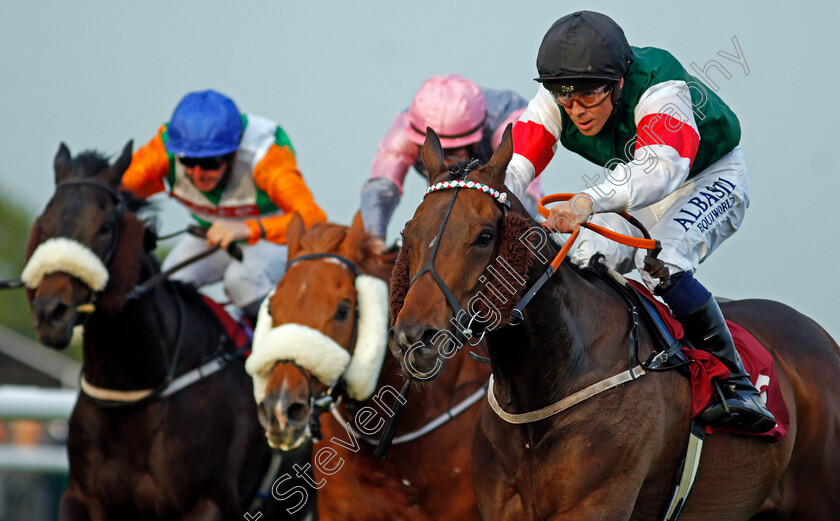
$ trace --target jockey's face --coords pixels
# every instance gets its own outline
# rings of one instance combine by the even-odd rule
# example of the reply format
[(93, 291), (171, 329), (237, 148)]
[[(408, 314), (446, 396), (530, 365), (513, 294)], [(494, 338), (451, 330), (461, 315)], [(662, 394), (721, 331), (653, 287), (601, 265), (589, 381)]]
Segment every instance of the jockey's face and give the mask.
[(224, 177), (229, 167), (229, 162), (222, 160), (212, 161), (217, 158), (204, 158), (207, 160), (192, 160), (188, 158), (178, 159), (184, 167), (185, 172), (188, 177), (199, 190), (206, 192), (214, 190)]
[[(573, 101), (571, 108), (562, 107), (581, 133), (586, 136), (593, 136), (597, 134), (602, 130), (614, 108), (611, 95), (609, 95), (604, 102), (590, 108), (586, 108), (576, 101)], [(621, 82), (618, 88), (623, 87), (623, 77)]]

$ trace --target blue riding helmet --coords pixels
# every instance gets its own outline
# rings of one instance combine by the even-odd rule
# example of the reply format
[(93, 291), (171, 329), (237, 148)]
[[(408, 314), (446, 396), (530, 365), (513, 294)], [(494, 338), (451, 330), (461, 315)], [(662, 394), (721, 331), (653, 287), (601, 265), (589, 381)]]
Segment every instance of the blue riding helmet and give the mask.
[(236, 151), (242, 136), (243, 126), (239, 111), (232, 99), (212, 90), (188, 93), (179, 103), (173, 113), (168, 129), (168, 138), (165, 143), (165, 147), (168, 152), (179, 156), (197, 158), (220, 156)]

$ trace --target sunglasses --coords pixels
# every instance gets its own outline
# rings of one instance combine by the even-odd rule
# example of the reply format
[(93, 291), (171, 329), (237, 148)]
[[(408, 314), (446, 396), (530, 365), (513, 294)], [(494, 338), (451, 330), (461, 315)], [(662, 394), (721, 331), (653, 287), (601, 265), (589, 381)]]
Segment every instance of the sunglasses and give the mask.
[(201, 167), (204, 170), (217, 170), (227, 163), (227, 156), (214, 156), (212, 157), (195, 158), (189, 157), (179, 157), (178, 160), (184, 167), (189, 168)]
[(603, 85), (593, 90), (584, 91), (579, 93), (563, 93), (552, 91), (556, 103), (568, 109), (572, 108), (574, 101), (584, 108), (593, 108), (601, 104), (606, 100), (612, 89), (613, 85)]

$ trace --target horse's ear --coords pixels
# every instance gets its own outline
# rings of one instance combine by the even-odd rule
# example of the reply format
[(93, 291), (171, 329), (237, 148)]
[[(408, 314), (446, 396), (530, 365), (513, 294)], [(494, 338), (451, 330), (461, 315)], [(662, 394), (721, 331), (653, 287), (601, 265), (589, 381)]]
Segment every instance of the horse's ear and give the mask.
[(129, 140), (123, 149), (120, 155), (114, 163), (109, 169), (107, 182), (112, 186), (116, 188), (121, 184), (121, 180), (123, 175), (130, 165), (132, 160), (133, 140)]
[(361, 215), (360, 209), (355, 215), (352, 223), (345, 238), (340, 247), (342, 255), (355, 262), (359, 261), (361, 256), (360, 251), (360, 247), (365, 234), (364, 224)]
[(294, 258), (300, 249), (300, 239), (305, 231), (305, 223), (301, 215), (296, 210), (292, 215), (287, 225), (286, 232), (286, 240), (288, 252), (288, 259), (290, 260)]
[(425, 141), (421, 151), (421, 157), (427, 171), (430, 185), (434, 183), (436, 178), (442, 173), (446, 171), (446, 167), (439, 137), (430, 127), (427, 127)]
[(69, 149), (65, 143), (61, 142), (57, 153), (54, 159), (54, 164), (55, 180), (56, 184), (60, 183), (70, 175), (71, 171), (71, 155)]
[(512, 125), (508, 124), (505, 130), (500, 144), (484, 168), (485, 172), (490, 175), (490, 184), (499, 187), (503, 186), (507, 167), (512, 157), (513, 152), (512, 135)]

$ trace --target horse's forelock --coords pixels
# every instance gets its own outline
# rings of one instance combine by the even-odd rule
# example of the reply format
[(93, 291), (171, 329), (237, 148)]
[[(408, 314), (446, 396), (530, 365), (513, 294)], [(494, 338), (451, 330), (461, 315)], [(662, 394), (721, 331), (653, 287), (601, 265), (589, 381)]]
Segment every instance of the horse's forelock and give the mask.
[(109, 168), (109, 162), (107, 157), (103, 154), (95, 150), (85, 150), (73, 157), (70, 163), (74, 178), (92, 178), (104, 170)]
[[(327, 222), (315, 224), (300, 237), (300, 243), (296, 256), (314, 253), (338, 253), (341, 245), (347, 237), (349, 227)], [(387, 279), (390, 272), (393, 259), (379, 254), (375, 246), (373, 237), (366, 233), (359, 246), (356, 257), (349, 260), (357, 264), (363, 273), (370, 274), (379, 278)]]
[(302, 255), (312, 253), (332, 253), (337, 250), (347, 234), (348, 228), (344, 226), (326, 222), (323, 222), (315, 224), (300, 237), (300, 243), (298, 255)]

